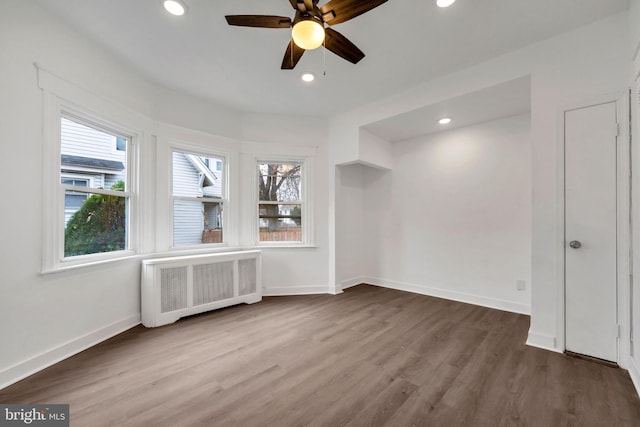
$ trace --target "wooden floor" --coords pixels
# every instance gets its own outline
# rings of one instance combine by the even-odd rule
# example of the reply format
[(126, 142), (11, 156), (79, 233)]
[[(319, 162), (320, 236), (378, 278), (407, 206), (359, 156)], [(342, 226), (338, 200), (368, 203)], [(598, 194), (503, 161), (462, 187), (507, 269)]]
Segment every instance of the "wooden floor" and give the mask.
[(70, 403), (71, 426), (365, 426), (640, 426), (640, 400), (626, 371), (525, 346), (525, 340), (529, 324), (529, 317), (403, 292), (361, 285), (336, 296), (327, 295), (265, 298), (263, 302), (252, 306), (239, 306), (184, 319), (173, 325), (152, 329), (137, 327), (0, 391), (0, 403)]

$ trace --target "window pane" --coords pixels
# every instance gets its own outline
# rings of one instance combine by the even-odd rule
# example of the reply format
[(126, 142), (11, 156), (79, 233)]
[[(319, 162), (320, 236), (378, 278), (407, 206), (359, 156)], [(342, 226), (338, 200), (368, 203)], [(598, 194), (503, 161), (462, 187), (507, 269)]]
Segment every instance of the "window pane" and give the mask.
[(286, 164), (280, 163), (261, 163), (258, 165), (259, 171), (259, 201), (266, 201), (294, 202), (301, 200), (301, 164), (291, 163)]
[(260, 241), (302, 241), (301, 231), (302, 221), (302, 206), (299, 204), (259, 204), (259, 211)]
[(202, 156), (188, 153), (174, 152), (172, 160), (173, 182), (173, 196), (187, 197), (223, 198), (224, 180), (223, 159), (219, 158)]
[(89, 179), (80, 179), (62, 178), (61, 181), (62, 184), (83, 187), (88, 187), (89, 183)]
[[(61, 175), (76, 173), (92, 176), (91, 182), (85, 179), (85, 186), (90, 184), (92, 188), (111, 189), (116, 183), (122, 183), (123, 189), (126, 184), (126, 152), (114, 150), (117, 139), (126, 140), (126, 138), (72, 120), (62, 116), (61, 121)], [(76, 185), (74, 182), (69, 185)], [(67, 179), (62, 176), (62, 180)]]
[(127, 210), (128, 198), (124, 197), (65, 191), (65, 219), (69, 215), (65, 225), (64, 241), (65, 257), (124, 250), (127, 248)]
[(174, 237), (173, 241), (175, 246), (186, 245), (192, 245), (204, 243), (222, 243), (223, 213), (223, 204), (215, 202), (204, 202), (194, 201), (174, 200), (173, 217), (173, 231)]

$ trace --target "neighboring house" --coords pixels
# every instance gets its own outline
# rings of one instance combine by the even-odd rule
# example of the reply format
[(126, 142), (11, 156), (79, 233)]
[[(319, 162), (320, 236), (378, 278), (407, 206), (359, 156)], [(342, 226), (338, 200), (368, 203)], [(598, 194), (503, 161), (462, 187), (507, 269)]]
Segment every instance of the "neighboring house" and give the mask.
[[(122, 138), (97, 130), (63, 117), (61, 123), (61, 183), (84, 187), (109, 189), (118, 181), (126, 179), (126, 140)], [(65, 225), (77, 210), (78, 211), (89, 196), (85, 193), (75, 192), (67, 192), (65, 196)]]
[(205, 243), (219, 243), (222, 239), (205, 237), (205, 231), (222, 229), (222, 203), (211, 203), (212, 199), (221, 199), (223, 194), (222, 181), (222, 170), (223, 164), (221, 159), (201, 157), (197, 155), (178, 152), (173, 152), (173, 195), (178, 197), (199, 198), (208, 199), (207, 202), (199, 202), (192, 200), (174, 199), (173, 218), (173, 242), (175, 246)]

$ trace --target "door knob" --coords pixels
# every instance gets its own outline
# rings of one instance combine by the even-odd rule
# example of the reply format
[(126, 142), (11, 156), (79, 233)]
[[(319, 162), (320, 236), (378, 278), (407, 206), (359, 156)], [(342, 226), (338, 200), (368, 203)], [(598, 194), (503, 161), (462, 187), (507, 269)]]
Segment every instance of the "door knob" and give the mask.
[(582, 245), (580, 241), (574, 240), (569, 243), (569, 246), (574, 249), (579, 249)]

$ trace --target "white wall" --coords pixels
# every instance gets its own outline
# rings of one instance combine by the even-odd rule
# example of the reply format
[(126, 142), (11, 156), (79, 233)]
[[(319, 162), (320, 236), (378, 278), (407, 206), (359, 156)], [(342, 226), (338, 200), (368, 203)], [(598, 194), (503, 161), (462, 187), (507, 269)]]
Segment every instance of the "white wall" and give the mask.
[(631, 99), (632, 123), (633, 130), (632, 167), (634, 179), (632, 186), (633, 212), (632, 216), (633, 226), (633, 270), (634, 278), (632, 299), (631, 304), (632, 336), (633, 345), (631, 350), (632, 354), (629, 371), (639, 394), (640, 394), (640, 178), (640, 144), (640, 34), (640, 0), (631, 0), (630, 23), (631, 32), (630, 45), (631, 57), (634, 64), (632, 68), (632, 80), (634, 81)]
[(530, 291), (516, 291), (516, 280), (523, 280), (530, 286), (531, 222), (530, 116), (524, 115), (435, 134), (393, 144), (393, 170), (384, 176), (385, 184), (366, 185), (366, 215), (372, 216), (366, 230), (367, 247), (376, 249), (372, 260), (378, 267), (368, 280), (388, 286), (525, 313), (529, 312)]
[[(295, 118), (254, 115), (247, 117), (238, 112), (156, 86), (100, 47), (91, 43), (29, 1), (9, 0), (4, 2), (0, 22), (0, 88), (3, 95), (0, 104), (0, 136), (4, 154), (0, 158), (0, 179), (6, 184), (0, 235), (3, 247), (0, 259), (0, 293), (0, 335), (2, 339), (0, 354), (0, 387), (140, 322), (140, 259), (114, 261), (103, 265), (44, 275), (40, 274), (42, 264), (43, 212), (47, 208), (41, 201), (43, 186), (43, 95), (38, 85), (35, 63), (78, 87), (146, 117), (155, 122), (157, 129), (144, 129), (157, 134), (157, 138), (149, 138), (147, 142), (168, 143), (162, 122), (186, 128), (184, 135), (206, 132), (201, 140), (222, 140), (239, 145), (246, 137), (257, 143), (277, 141), (282, 144), (312, 144), (317, 147), (316, 165), (318, 180), (315, 190), (317, 247), (298, 250), (284, 249), (267, 251), (263, 260), (264, 284), (276, 284), (281, 288), (315, 285), (326, 291), (328, 283), (327, 220), (327, 181), (321, 178), (328, 167), (327, 124), (321, 121), (310, 133), (308, 127), (293, 125)], [(154, 161), (146, 159), (142, 162), (150, 167), (140, 171), (146, 206), (151, 209), (164, 203), (161, 199), (167, 197), (162, 188), (154, 188), (158, 175), (167, 174), (164, 170), (156, 171)], [(156, 245), (156, 232), (166, 232), (151, 215), (150, 224), (144, 224), (143, 242), (150, 253)], [(145, 157), (156, 156), (155, 145), (142, 150)], [(161, 168), (170, 163), (168, 159), (157, 163)]]
[[(37, 85), (35, 62), (47, 63), (53, 68), (67, 71), (70, 78), (79, 79), (83, 84), (96, 79), (99, 87), (106, 86), (99, 76), (109, 75), (120, 82), (120, 88), (115, 88), (113, 94), (117, 96), (128, 89), (144, 98), (151, 87), (138, 76), (113, 65), (112, 59), (99, 50), (93, 48), (46, 16), (30, 2), (16, 1), (4, 3), (5, 10), (0, 17), (0, 92), (4, 95), (0, 106), (1, 138), (4, 155), (0, 157), (0, 175), (4, 183), (21, 183), (7, 186), (4, 199), (0, 239), (3, 243), (0, 267), (2, 271), (0, 309), (0, 336), (4, 337), (0, 357), (0, 385), (41, 366), (43, 360), (28, 361), (50, 351), (48, 358), (56, 360), (55, 348), (104, 328), (116, 330), (125, 328), (139, 321), (139, 268), (137, 262), (121, 262), (106, 275), (106, 268), (93, 268), (66, 274), (40, 276), (42, 230), (41, 226), (43, 206), (41, 202), (42, 180), (43, 111), (42, 94)], [(138, 99), (135, 106), (144, 110), (150, 106), (142, 99)], [(23, 363), (16, 371), (5, 371), (10, 367)]]
[(365, 246), (363, 244), (366, 233), (365, 222), (366, 213), (364, 207), (365, 172), (368, 167), (358, 164), (335, 167), (336, 183), (336, 270), (336, 282), (343, 288), (359, 283), (368, 270), (366, 264)]
[(375, 135), (365, 129), (360, 129), (359, 140), (358, 162), (375, 167), (385, 169), (390, 169), (392, 166), (392, 146), (390, 143)]
[(425, 83), (417, 87), (340, 115), (331, 120), (331, 149), (339, 153), (331, 156), (332, 162), (347, 158), (359, 147), (358, 128), (370, 123), (527, 75), (531, 75), (532, 87), (531, 126), (533, 207), (532, 208), (532, 308), (531, 328), (529, 336), (530, 344), (559, 351), (563, 350), (564, 320), (562, 316), (561, 297), (563, 289), (561, 255), (563, 248), (561, 201), (561, 165), (558, 158), (562, 141), (560, 113), (565, 105), (588, 102), (591, 98), (611, 93), (621, 95), (629, 85), (629, 58), (628, 49), (629, 31), (628, 14), (622, 13), (570, 32), (529, 46), (480, 64)]

